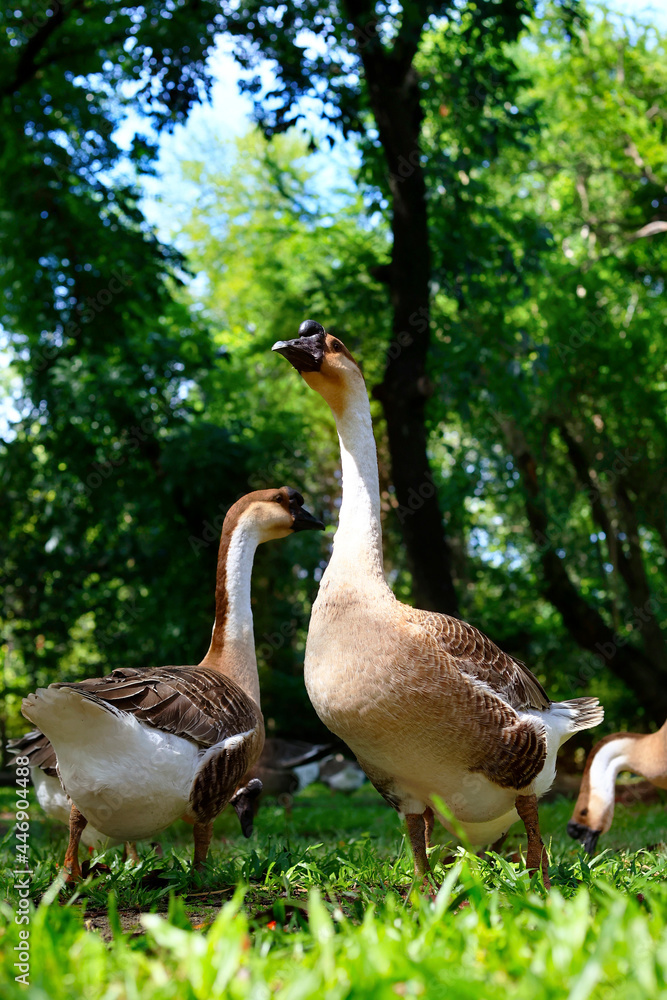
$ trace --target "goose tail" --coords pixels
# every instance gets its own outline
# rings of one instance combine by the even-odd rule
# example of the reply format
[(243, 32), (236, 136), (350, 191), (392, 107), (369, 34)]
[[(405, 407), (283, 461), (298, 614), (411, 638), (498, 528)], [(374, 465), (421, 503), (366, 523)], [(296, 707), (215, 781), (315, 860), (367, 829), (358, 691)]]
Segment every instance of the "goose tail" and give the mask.
[(51, 742), (59, 738), (72, 739), (72, 733), (92, 733), (103, 717), (116, 716), (120, 714), (112, 707), (79, 688), (52, 685), (47, 688), (38, 689), (24, 698), (21, 707), (22, 714), (40, 730)]
[(23, 736), (11, 739), (6, 744), (6, 748), (9, 753), (16, 755), (29, 755), (36, 749), (41, 746), (42, 741), (48, 742), (42, 733), (39, 730), (35, 729), (24, 734)]
[(604, 718), (604, 708), (596, 697), (581, 697), (551, 704), (550, 710), (555, 716), (559, 716), (563, 726), (565, 739), (577, 732), (592, 728), (600, 724)]

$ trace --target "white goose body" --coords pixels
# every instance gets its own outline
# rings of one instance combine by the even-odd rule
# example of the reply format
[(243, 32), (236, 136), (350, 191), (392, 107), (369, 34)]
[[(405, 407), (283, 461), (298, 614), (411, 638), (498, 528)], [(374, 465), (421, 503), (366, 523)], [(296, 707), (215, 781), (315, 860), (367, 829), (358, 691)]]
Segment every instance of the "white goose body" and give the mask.
[(156, 835), (184, 815), (193, 820), (190, 798), (197, 774), (210, 758), (247, 741), (249, 746), (260, 739), (259, 725), (241, 734), (236, 734), (205, 750), (190, 740), (162, 731), (137, 720), (135, 716), (89, 698), (72, 688), (48, 688), (27, 697), (25, 713), (49, 738), (56, 751), (62, 784), (68, 795), (96, 831), (98, 840), (111, 844), (144, 839)]
[[(43, 812), (49, 817), (67, 825), (69, 821), (71, 809), (71, 802), (57, 777), (48, 775), (39, 766), (31, 766), (30, 771), (37, 801)], [(113, 840), (103, 834), (89, 823), (83, 832), (81, 840), (85, 846), (99, 849), (103, 849), (114, 844)]]
[(305, 654), (305, 683), (318, 717), (352, 749), (369, 778), (390, 803), (407, 817), (417, 872), (427, 867), (424, 840), (426, 817), (441, 798), (474, 844), (485, 844), (503, 834), (516, 819), (519, 804), (529, 833), (529, 856), (546, 871), (537, 818), (536, 796), (547, 790), (554, 778), (557, 749), (572, 733), (599, 723), (604, 715), (595, 698), (553, 704), (529, 669), (506, 654), (474, 627), (451, 617), (412, 608), (397, 601), (384, 578), (377, 456), (365, 383), (358, 366), (343, 344), (315, 322), (305, 321), (298, 339), (274, 345), (329, 405), (336, 420), (341, 452), (343, 494), (333, 552), (312, 611)]
[[(9, 741), (6, 748), (9, 752), (21, 758), (22, 766), (28, 766), (38, 805), (49, 818), (68, 825), (71, 811), (71, 801), (67, 795), (57, 775), (57, 759), (52, 746), (45, 735), (36, 729), (19, 738)], [(113, 842), (89, 823), (80, 838), (87, 847), (105, 848)]]

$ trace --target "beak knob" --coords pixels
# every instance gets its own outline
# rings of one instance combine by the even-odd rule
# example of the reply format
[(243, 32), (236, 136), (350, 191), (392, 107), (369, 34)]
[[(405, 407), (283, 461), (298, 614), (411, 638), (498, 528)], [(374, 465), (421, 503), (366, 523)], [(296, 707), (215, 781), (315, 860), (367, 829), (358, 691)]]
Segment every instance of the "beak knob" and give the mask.
[(299, 337), (308, 337), (315, 334), (324, 335), (325, 331), (322, 325), (315, 321), (307, 319), (302, 322), (297, 333)]

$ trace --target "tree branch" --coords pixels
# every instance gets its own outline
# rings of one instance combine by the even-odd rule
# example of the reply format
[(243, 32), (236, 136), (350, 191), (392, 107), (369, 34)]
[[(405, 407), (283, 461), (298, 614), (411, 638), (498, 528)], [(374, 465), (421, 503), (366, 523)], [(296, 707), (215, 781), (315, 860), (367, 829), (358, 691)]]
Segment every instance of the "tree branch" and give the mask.
[(72, 11), (82, 8), (85, 4), (85, 0), (74, 0), (69, 6), (55, 1), (48, 9), (52, 11), (52, 16), (47, 18), (45, 22), (35, 33), (21, 49), (13, 81), (5, 86), (0, 93), (4, 97), (16, 92), (42, 68), (36, 61), (38, 54), (45, 48), (51, 37), (64, 23)]
[(650, 222), (632, 234), (628, 237), (633, 240), (650, 236), (657, 235), (658, 233), (667, 232), (667, 221), (658, 220), (658, 221)]

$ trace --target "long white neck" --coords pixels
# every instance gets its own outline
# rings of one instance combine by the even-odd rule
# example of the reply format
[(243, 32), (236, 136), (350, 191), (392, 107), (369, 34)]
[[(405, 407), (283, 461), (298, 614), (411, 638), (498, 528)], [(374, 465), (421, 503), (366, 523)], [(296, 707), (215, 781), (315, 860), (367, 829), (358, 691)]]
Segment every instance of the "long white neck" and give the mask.
[(614, 759), (614, 765), (617, 773), (623, 770), (628, 770), (647, 779), (660, 787), (664, 787), (667, 783), (667, 730), (664, 724), (661, 729), (653, 733), (645, 734), (638, 738), (630, 736), (622, 736), (617, 740), (611, 742), (616, 748)]
[(608, 829), (613, 816), (615, 799), (615, 785), (618, 774), (622, 771), (629, 771), (645, 778), (658, 787), (667, 789), (667, 750), (664, 728), (657, 732), (640, 736), (636, 734), (622, 734), (603, 745), (593, 758), (589, 774), (589, 796), (594, 816), (605, 816), (603, 830)]
[(337, 532), (335, 536), (332, 556), (327, 575), (342, 573), (352, 582), (363, 575), (365, 586), (372, 580), (381, 588), (391, 593), (384, 579), (380, 511), (380, 497), (376, 446), (373, 433), (369, 403), (363, 379), (359, 379), (346, 395), (346, 407), (335, 415), (340, 444), (342, 468), (342, 501)]
[(601, 747), (593, 759), (589, 774), (590, 787), (591, 793), (604, 808), (613, 810), (615, 797), (615, 784), (618, 774), (623, 770), (636, 770), (633, 766), (636, 746), (636, 741), (631, 738), (621, 738), (610, 741)]
[(239, 522), (233, 531), (227, 548), (223, 572), (219, 573), (216, 595), (216, 616), (210, 648), (201, 664), (218, 670), (231, 678), (260, 706), (260, 691), (255, 648), (251, 602), (251, 579), (254, 556), (260, 537), (251, 526)]

